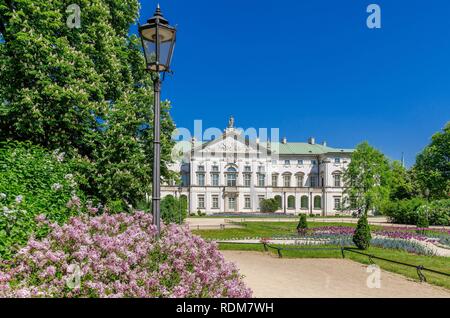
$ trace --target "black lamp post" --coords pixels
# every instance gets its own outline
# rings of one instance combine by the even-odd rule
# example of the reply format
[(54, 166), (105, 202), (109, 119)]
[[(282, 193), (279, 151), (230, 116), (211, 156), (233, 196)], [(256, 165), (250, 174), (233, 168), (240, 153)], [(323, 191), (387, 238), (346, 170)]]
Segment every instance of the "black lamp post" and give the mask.
[(160, 136), (160, 107), (161, 73), (170, 72), (170, 66), (176, 39), (176, 31), (175, 27), (170, 26), (168, 21), (164, 18), (158, 5), (153, 17), (148, 20), (146, 24), (140, 25), (138, 29), (142, 42), (146, 63), (146, 70), (153, 74), (154, 94), (154, 143), (153, 176), (152, 199), (153, 224), (157, 226), (159, 236), (160, 231)]
[(182, 207), (181, 196), (182, 192), (182, 188), (181, 184), (178, 188), (179, 194), (179, 223), (181, 226), (182, 222)]

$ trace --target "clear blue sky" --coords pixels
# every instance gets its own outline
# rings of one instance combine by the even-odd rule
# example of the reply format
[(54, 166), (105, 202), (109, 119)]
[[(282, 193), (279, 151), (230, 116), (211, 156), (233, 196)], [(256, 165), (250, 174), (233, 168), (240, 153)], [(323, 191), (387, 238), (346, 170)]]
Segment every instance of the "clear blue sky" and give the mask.
[[(450, 0), (348, 0), (344, 1), (328, 0), (209, 0), (160, 0), (162, 11), (172, 24), (178, 24), (177, 45), (173, 62), (174, 76), (167, 78), (163, 86), (163, 97), (171, 100), (173, 104), (172, 116), (178, 126), (193, 129), (194, 119), (203, 119), (203, 126), (224, 128), (230, 115), (234, 115), (237, 127), (280, 128), (280, 134), (290, 141), (305, 141), (310, 135), (320, 142), (326, 140), (330, 146), (351, 148), (365, 139), (392, 159), (399, 159), (404, 151), (407, 165), (413, 164), (417, 153), (428, 143), (432, 134), (441, 129), (450, 118)], [(366, 7), (371, 3), (380, 4), (382, 11), (382, 29), (368, 30)], [(153, 14), (157, 1), (142, 0), (141, 23)], [(137, 32), (134, 26), (130, 32)]]

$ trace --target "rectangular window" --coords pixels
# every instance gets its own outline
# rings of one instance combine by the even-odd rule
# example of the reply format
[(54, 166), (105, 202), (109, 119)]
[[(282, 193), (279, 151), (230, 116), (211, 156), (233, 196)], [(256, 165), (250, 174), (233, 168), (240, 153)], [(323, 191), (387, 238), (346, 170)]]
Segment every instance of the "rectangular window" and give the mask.
[(283, 181), (284, 187), (290, 187), (291, 185), (291, 176), (289, 175), (284, 175), (283, 177)]
[(290, 160), (285, 160), (284, 163), (286, 165), (290, 165)]
[(311, 164), (314, 165), (318, 164), (317, 163), (317, 161), (315, 160), (311, 160)]
[(314, 188), (315, 187), (317, 186), (317, 176), (315, 175), (310, 175), (310, 187)]
[(245, 166), (244, 168), (244, 172), (251, 172), (251, 167), (249, 166)]
[(219, 199), (218, 195), (213, 195), (212, 198), (212, 208), (214, 209), (218, 209), (219, 207)]
[(337, 187), (341, 187), (341, 175), (339, 174), (335, 174), (334, 177), (334, 186)]
[(236, 198), (234, 197), (230, 197), (228, 198), (229, 210), (236, 210)]
[(217, 173), (213, 173), (212, 176), (212, 186), (217, 186), (215, 187), (219, 186), (219, 174)]
[(219, 172), (219, 167), (217, 166), (213, 166), (212, 168), (212, 172)]
[(341, 207), (341, 198), (339, 197), (334, 197), (334, 208), (335, 210), (339, 210)]
[(298, 165), (303, 165), (303, 160), (301, 159), (299, 160), (298, 161)]
[(205, 207), (205, 199), (204, 195), (198, 195), (198, 208), (200, 209), (204, 209)]
[(276, 188), (277, 186), (278, 188), (278, 176), (277, 174), (273, 174), (272, 177), (272, 187)]
[(264, 173), (265, 172), (264, 167), (265, 166), (259, 166), (258, 169), (258, 173)]
[(251, 201), (250, 196), (245, 196), (245, 206), (244, 204), (245, 209), (251, 209)]
[(303, 187), (303, 177), (302, 175), (298, 175), (297, 178), (297, 187)]
[(202, 165), (198, 166), (198, 170), (197, 168), (198, 172), (204, 172), (205, 170), (204, 166)]
[(198, 174), (197, 176), (198, 186), (205, 186), (205, 175), (203, 174)]
[(244, 175), (244, 186), (246, 187), (250, 187), (251, 185), (251, 174), (247, 173), (245, 174)]
[(258, 186), (260, 187), (264, 187), (265, 185), (265, 175), (263, 174), (258, 174)]
[(236, 174), (234, 173), (228, 173), (227, 176), (227, 186), (230, 187), (235, 187), (237, 183), (236, 182)]
[(336, 162), (334, 163), (340, 163), (340, 158), (338, 157), (336, 157), (334, 161)]

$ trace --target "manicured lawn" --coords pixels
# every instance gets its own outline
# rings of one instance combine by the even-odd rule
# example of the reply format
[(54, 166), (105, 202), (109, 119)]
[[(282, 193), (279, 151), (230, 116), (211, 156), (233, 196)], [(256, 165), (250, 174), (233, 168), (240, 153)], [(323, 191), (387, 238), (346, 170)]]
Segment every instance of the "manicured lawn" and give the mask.
[[(275, 236), (287, 236), (294, 235), (298, 232), (296, 230), (297, 222), (245, 222), (239, 224), (245, 226), (242, 228), (226, 228), (223, 230), (193, 230), (192, 232), (201, 236), (207, 239), (240, 239), (252, 237), (267, 238)], [(356, 224), (348, 223), (342, 223), (338, 222), (334, 223), (308, 222), (308, 228), (331, 226), (343, 226), (356, 227)], [(383, 227), (370, 225), (373, 230), (382, 228)]]
[[(427, 268), (450, 274), (450, 258), (431, 256), (420, 256), (402, 251), (375, 247), (371, 247), (363, 253), (372, 254), (376, 256), (404, 263), (415, 265), (421, 265)], [(282, 252), (283, 258), (343, 258), (340, 249), (336, 246), (321, 246), (321, 248), (326, 248), (335, 247), (335, 250), (318, 249), (312, 250), (305, 249), (299, 250), (287, 250)], [(375, 263), (385, 270), (403, 275), (418, 282), (419, 280), (416, 269), (380, 260), (374, 260)], [(219, 244), (220, 250), (264, 251), (262, 244)], [(445, 276), (423, 271), (428, 283), (444, 287), (450, 290), (450, 277)], [(368, 256), (361, 255), (346, 251), (344, 257), (363, 264), (370, 264)], [(276, 250), (269, 248), (269, 252), (276, 255)], [(283, 247), (281, 244), (276, 246)]]

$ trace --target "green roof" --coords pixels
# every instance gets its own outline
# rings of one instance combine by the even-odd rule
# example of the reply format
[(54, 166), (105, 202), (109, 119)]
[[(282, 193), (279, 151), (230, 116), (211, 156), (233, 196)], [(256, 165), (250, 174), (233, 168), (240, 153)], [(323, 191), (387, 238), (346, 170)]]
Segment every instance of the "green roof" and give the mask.
[(352, 153), (355, 149), (335, 148), (326, 146), (319, 144), (312, 144), (299, 142), (287, 143), (285, 144), (281, 143), (277, 143), (271, 142), (271, 148), (272, 152), (277, 153), (281, 155), (288, 155), (307, 154), (311, 154), (316, 155), (330, 153)]

